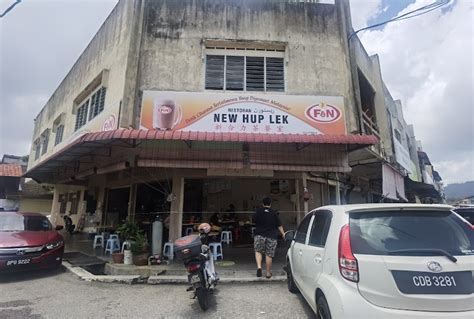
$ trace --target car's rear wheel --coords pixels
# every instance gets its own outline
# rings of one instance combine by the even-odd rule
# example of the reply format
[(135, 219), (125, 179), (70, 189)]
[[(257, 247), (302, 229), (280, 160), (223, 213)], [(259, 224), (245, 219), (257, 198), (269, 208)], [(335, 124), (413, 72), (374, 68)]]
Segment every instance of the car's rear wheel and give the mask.
[(287, 277), (287, 282), (288, 290), (292, 293), (299, 293), (299, 290), (294, 281), (292, 271), (289, 260), (287, 263), (286, 269)]
[(331, 319), (331, 316), (329, 306), (325, 297), (323, 296), (325, 295), (320, 295), (317, 300), (316, 302), (317, 308), (317, 315), (318, 319)]

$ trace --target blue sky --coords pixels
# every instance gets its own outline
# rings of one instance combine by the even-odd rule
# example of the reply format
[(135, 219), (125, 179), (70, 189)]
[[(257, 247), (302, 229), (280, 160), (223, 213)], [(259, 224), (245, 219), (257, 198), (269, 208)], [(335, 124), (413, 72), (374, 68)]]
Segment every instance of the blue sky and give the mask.
[[(415, 3), (415, 0), (383, 0), (381, 5), (382, 11), (377, 16), (369, 18), (368, 21), (368, 25), (373, 25), (390, 19), (396, 16), (401, 11), (406, 8), (410, 4)], [(383, 26), (379, 28), (383, 28)]]

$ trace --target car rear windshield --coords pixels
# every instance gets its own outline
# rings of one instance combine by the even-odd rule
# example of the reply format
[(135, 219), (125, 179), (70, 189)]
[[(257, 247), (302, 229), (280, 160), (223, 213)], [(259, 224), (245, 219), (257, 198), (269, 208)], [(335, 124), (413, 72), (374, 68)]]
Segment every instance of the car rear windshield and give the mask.
[(453, 255), (474, 255), (473, 245), (474, 241), (474, 233), (468, 224), (450, 211), (428, 211), (404, 210), (402, 211), (356, 212), (350, 214), (350, 231), (351, 245), (354, 253), (376, 255), (407, 255), (407, 251), (411, 251), (415, 255), (437, 255), (433, 250), (442, 250)]
[(15, 214), (6, 214), (4, 215), (0, 214), (0, 231), (47, 231), (53, 229), (47, 218), (43, 216), (31, 216)]

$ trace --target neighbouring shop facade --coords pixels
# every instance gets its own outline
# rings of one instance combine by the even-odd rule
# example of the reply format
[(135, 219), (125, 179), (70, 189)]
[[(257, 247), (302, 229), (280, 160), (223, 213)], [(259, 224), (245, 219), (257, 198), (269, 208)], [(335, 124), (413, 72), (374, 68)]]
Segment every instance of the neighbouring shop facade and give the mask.
[(352, 169), (349, 164), (349, 154), (379, 143), (379, 138), (361, 129), (358, 98), (354, 90), (348, 42), (351, 25), (348, 1), (336, 1), (323, 4), (303, 1), (219, 1), (215, 0), (157, 1), (138, 1), (120, 1), (36, 119), (31, 153), (27, 176), (55, 186), (52, 211), (52, 220), (61, 224), (63, 214), (70, 213), (75, 224), (85, 215), (84, 230), (100, 225), (116, 226), (128, 217), (146, 225), (158, 214), (170, 213), (169, 239), (181, 237), (184, 223), (192, 216), (206, 220), (215, 212), (224, 213), (231, 206), (246, 221), (264, 196), (271, 196), (285, 226), (294, 227), (306, 212), (315, 207), (345, 202)]

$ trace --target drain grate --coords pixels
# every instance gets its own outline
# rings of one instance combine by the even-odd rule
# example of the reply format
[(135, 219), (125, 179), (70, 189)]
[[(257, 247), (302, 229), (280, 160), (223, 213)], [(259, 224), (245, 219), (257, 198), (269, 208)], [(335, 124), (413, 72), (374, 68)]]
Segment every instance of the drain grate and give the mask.
[(85, 270), (94, 275), (106, 275), (104, 271), (105, 266), (103, 265), (105, 264), (96, 264), (98, 265), (93, 265), (83, 266), (79, 267)]

